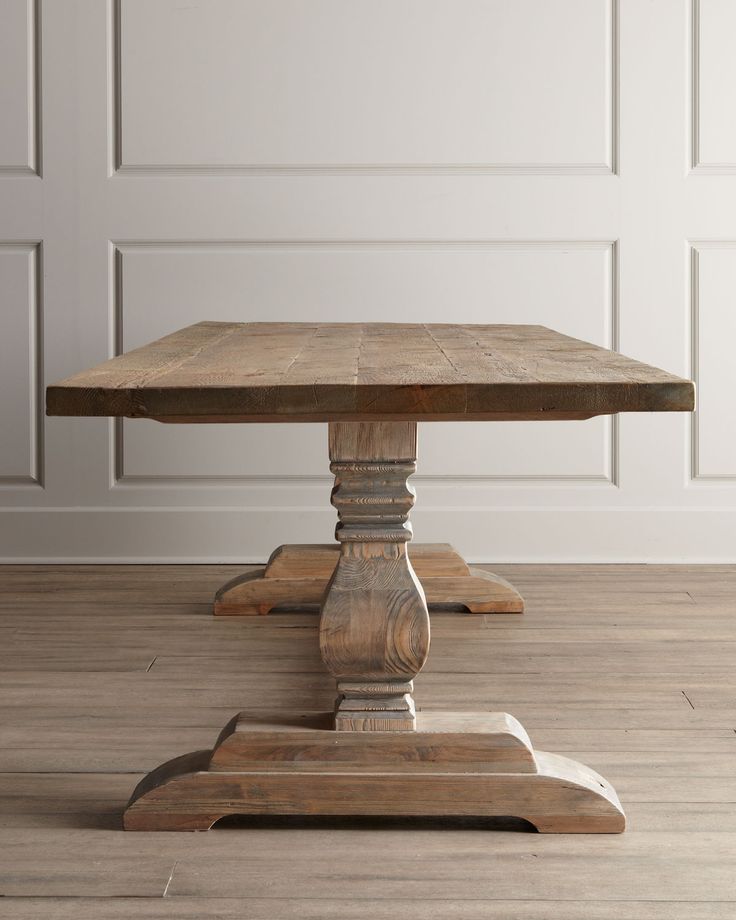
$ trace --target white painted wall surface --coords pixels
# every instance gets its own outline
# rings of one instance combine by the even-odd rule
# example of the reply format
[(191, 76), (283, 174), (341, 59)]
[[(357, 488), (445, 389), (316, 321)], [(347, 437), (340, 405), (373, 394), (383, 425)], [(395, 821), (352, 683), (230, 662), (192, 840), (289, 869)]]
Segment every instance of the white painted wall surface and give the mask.
[(736, 309), (736, 2), (725, 0), (238, 0), (2, 0), (0, 13), (0, 557), (6, 560), (263, 560), (277, 543), (330, 540), (333, 524), (324, 425), (161, 426), (151, 422), (43, 418), (43, 385), (197, 320), (378, 320), (542, 323), (698, 380), (698, 416), (661, 414), (571, 423), (421, 424), (415, 536), (423, 541), (450, 540), (471, 559), (483, 561), (736, 561), (736, 421), (734, 417)]

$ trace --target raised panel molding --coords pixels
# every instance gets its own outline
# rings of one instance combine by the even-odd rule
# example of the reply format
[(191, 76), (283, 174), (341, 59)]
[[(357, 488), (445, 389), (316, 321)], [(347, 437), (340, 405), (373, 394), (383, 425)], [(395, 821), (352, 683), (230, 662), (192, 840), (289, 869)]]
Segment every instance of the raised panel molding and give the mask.
[(730, 241), (692, 241), (690, 247), (691, 288), (691, 376), (697, 387), (697, 411), (693, 413), (691, 425), (691, 479), (695, 481), (736, 483), (736, 425), (733, 421), (733, 395), (736, 390), (736, 366), (733, 361), (732, 347), (736, 334), (736, 313), (732, 307), (736, 296), (736, 240)]
[[(0, 176), (41, 175), (40, 78), (41, 63), (40, 42), (40, 0), (4, 0), (2, 12), (3, 27), (0, 31)], [(25, 82), (25, 99), (17, 99), (16, 92), (19, 84)], [(13, 26), (17, 24), (24, 33), (20, 35)]]
[[(691, 169), (696, 172), (714, 175), (736, 174), (736, 121), (733, 116), (733, 94), (730, 90), (736, 80), (736, 58), (733, 51), (733, 38), (736, 27), (736, 5), (730, 0), (691, 0)], [(715, 47), (706, 47), (703, 40), (717, 43)], [(719, 111), (713, 111), (717, 105), (723, 108)], [(710, 91), (710, 97), (704, 95)]]
[(43, 388), (43, 335), (41, 285), (41, 243), (0, 242), (0, 305), (3, 333), (0, 342), (0, 386), (4, 397), (0, 405), (0, 488), (18, 489), (27, 487), (38, 488), (43, 486), (43, 422), (41, 393)]
[[(618, 340), (619, 314), (618, 289), (618, 249), (616, 241), (532, 241), (528, 240), (404, 241), (393, 240), (313, 241), (276, 240), (270, 241), (138, 241), (112, 242), (110, 247), (112, 356), (143, 342), (124, 340), (125, 301), (125, 256), (137, 253), (177, 254), (261, 252), (268, 255), (296, 253), (411, 253), (434, 252), (446, 253), (558, 253), (563, 257), (576, 252), (598, 252), (604, 256), (604, 314), (601, 318), (604, 331), (598, 343), (616, 349)], [(331, 478), (325, 474), (187, 475), (172, 473), (133, 473), (126, 471), (125, 421), (111, 420), (110, 447), (110, 482), (112, 488), (149, 488), (168, 487), (201, 488), (259, 484), (329, 482)], [(517, 474), (416, 474), (414, 482), (459, 482), (548, 484), (552, 483), (605, 487), (618, 486), (619, 452), (619, 431), (616, 418), (596, 420), (604, 427), (604, 455), (602, 468), (588, 472)], [(180, 326), (200, 318), (221, 319), (263, 319), (271, 316), (219, 315), (216, 311), (183, 319), (175, 324)], [(422, 426), (423, 431), (438, 429), (440, 422)], [(549, 422), (553, 426), (590, 424), (580, 423)], [(527, 423), (505, 423), (518, 428)], [(508, 317), (488, 321), (514, 321)], [(335, 318), (310, 315), (309, 319)], [(555, 326), (555, 318), (550, 315), (549, 324)], [(540, 423), (528, 423), (537, 431)], [(425, 447), (431, 436), (424, 435)], [(173, 330), (167, 327), (160, 334)], [(404, 316), (406, 322), (414, 319)], [(203, 435), (206, 426), (200, 426)]]
[[(186, 146), (183, 133), (177, 152), (162, 152), (158, 158), (149, 154), (126, 154), (126, 143), (130, 127), (131, 104), (125, 96), (126, 75), (124, 66), (125, 46), (125, 9), (138, 2), (147, 26), (139, 31), (150, 42), (155, 27), (151, 24), (152, 6), (139, 0), (110, 0), (108, 35), (111, 66), (109, 94), (111, 136), (110, 141), (110, 174), (146, 175), (209, 174), (227, 175), (250, 174), (254, 175), (287, 174), (303, 175), (318, 174), (378, 175), (385, 174), (512, 174), (551, 175), (560, 174), (581, 175), (600, 174), (618, 174), (619, 126), (619, 0), (595, 0), (605, 19), (605, 32), (600, 52), (606, 64), (603, 112), (594, 115), (602, 121), (596, 130), (602, 130), (600, 155), (578, 158), (573, 154), (536, 158), (540, 137), (553, 138), (556, 130), (566, 139), (580, 133), (571, 127), (559, 127), (561, 113), (553, 113), (554, 105), (563, 98), (565, 88), (585, 88), (583, 95), (570, 103), (575, 114), (584, 119), (583, 109), (593, 83), (593, 72), (587, 75), (579, 74), (573, 80), (568, 73), (561, 74), (571, 85), (552, 92), (547, 84), (549, 75), (545, 72), (546, 79), (538, 81), (537, 92), (547, 92), (544, 104), (539, 103), (538, 112), (532, 111), (529, 117), (518, 122), (519, 130), (532, 119), (550, 119), (550, 123), (535, 130), (533, 140), (525, 144), (529, 155), (465, 159), (462, 155), (453, 157), (447, 156), (426, 162), (415, 162), (411, 155), (401, 160), (390, 156), (385, 160), (374, 157), (372, 162), (351, 156), (334, 158), (327, 153), (321, 157), (308, 157), (301, 161), (287, 162), (275, 157), (247, 157), (245, 161), (215, 162), (212, 156), (188, 158), (179, 154)], [(548, 0), (524, 14), (518, 5), (505, 4), (505, 0), (498, 0), (507, 30), (510, 16), (515, 13), (526, 28), (532, 28), (542, 11), (550, 17), (550, 24), (557, 20), (561, 36), (569, 36), (573, 43), (570, 53), (581, 54), (594, 43), (573, 37), (572, 23), (592, 14), (594, 0)], [(431, 86), (426, 86), (427, 99), (420, 98), (415, 106), (405, 105), (395, 125), (377, 124), (370, 138), (399, 137), (398, 123), (408, 122), (407, 133), (420, 134), (432, 120), (422, 120), (421, 113), (440, 96)], [(237, 106), (223, 104), (231, 120), (228, 127), (220, 123), (200, 130), (196, 143), (203, 137), (216, 137), (233, 133), (233, 124), (248, 123), (248, 112), (233, 112)], [(558, 49), (550, 64), (566, 55), (559, 47), (560, 42), (540, 25), (540, 34), (532, 37), (528, 42), (517, 42), (519, 47), (536, 45), (535, 60), (552, 46)], [(187, 109), (187, 117), (179, 118), (165, 128), (169, 136), (185, 129), (181, 127), (195, 118), (193, 93), (185, 89)], [(151, 115), (138, 137), (155, 146), (154, 127), (162, 122), (160, 112), (158, 117)], [(184, 36), (181, 41), (186, 44), (185, 21), (181, 14), (185, 9), (202, 15), (208, 4), (195, 7), (172, 7)], [(209, 113), (215, 110), (220, 98), (228, 88), (226, 79), (217, 94), (203, 110)], [(261, 38), (261, 46), (275, 34), (283, 37), (284, 23), (289, 18), (281, 12), (282, 19), (268, 36)], [(468, 78), (470, 86), (479, 90), (478, 109), (488, 108), (488, 101), (477, 81)], [(243, 81), (244, 88), (273, 77), (273, 72), (266, 75), (256, 74)], [(256, 149), (252, 139), (264, 134), (264, 127), (254, 123), (250, 135), (246, 132), (242, 137), (251, 139), (251, 146)], [(461, 136), (456, 126), (449, 126), (442, 134), (444, 143), (448, 143), (447, 138)], [(449, 7), (455, 20), (462, 20), (459, 0), (453, 0)], [(280, 138), (282, 149), (295, 149), (299, 140), (294, 138)], [(345, 111), (335, 112), (329, 126), (346, 122)], [(312, 125), (308, 134), (314, 137), (327, 136), (330, 132)], [(144, 55), (137, 53), (135, 77), (145, 68)], [(374, 21), (381, 17), (375, 0), (367, 6)], [(345, 42), (334, 41), (331, 47), (336, 55), (342, 44), (349, 44), (350, 33), (347, 29)], [(279, 119), (260, 113), (262, 124), (273, 126)], [(149, 81), (140, 96), (150, 102), (153, 90)], [(489, 73), (490, 85), (503, 83), (502, 75)], [(567, 22), (559, 11), (563, 1), (573, 8), (567, 12)], [(520, 85), (522, 81), (504, 74), (507, 86)], [(169, 22), (167, 54), (173, 55), (172, 35)], [(248, 56), (241, 48), (233, 60), (240, 62), (248, 60)], [(234, 6), (245, 19), (247, 15), (246, 3), (240, 0), (240, 6)], [(435, 69), (439, 59), (436, 55), (427, 66), (427, 75)], [(270, 0), (269, 12), (275, 11), (278, 4), (284, 5), (285, 0)], [(506, 132), (513, 119), (497, 117), (495, 122), (504, 124)], [(490, 51), (482, 61), (490, 68), (495, 57)], [(457, 101), (446, 101), (446, 111), (457, 111)], [(335, 29), (341, 28), (333, 11), (328, 20)], [(161, 111), (175, 111), (169, 98), (162, 106)], [(186, 49), (189, 60), (197, 54), (189, 42)], [(298, 122), (298, 116), (286, 112), (287, 122)], [(362, 150), (370, 146), (364, 137), (356, 146)], [(282, 100), (284, 106), (293, 101), (282, 86), (281, 91), (287, 93)], [(201, 73), (206, 75), (193, 89), (199, 90), (208, 72), (206, 67)], [(330, 78), (325, 84), (328, 90), (339, 81)], [(384, 30), (383, 37), (396, 31), (395, 21), (392, 28)], [(313, 98), (303, 109), (315, 110)], [(302, 72), (297, 83), (303, 84), (308, 77)], [(278, 91), (278, 82), (269, 88), (271, 95)], [(386, 106), (375, 105), (386, 117)], [(210, 4), (228, 2), (234, 0), (210, 0)], [(262, 13), (252, 18), (255, 23), (264, 18)], [(424, 149), (431, 147), (431, 140), (424, 139)], [(339, 92), (332, 104), (339, 106), (340, 96)], [(493, 138), (498, 145), (501, 135), (496, 132)], [(346, 76), (350, 68), (344, 67), (339, 72)], [(396, 9), (388, 5), (391, 15), (396, 16)], [(415, 17), (412, 23), (423, 22), (423, 17)], [(450, 0), (438, 0), (439, 5), (448, 4)], [(354, 8), (345, 15), (358, 15)], [(314, 42), (320, 33), (316, 32), (310, 38)], [(518, 100), (514, 108), (525, 107)], [(387, 91), (386, 99), (396, 94)], [(347, 9), (343, 3), (335, 9)], [(562, 70), (570, 71), (569, 56), (568, 65)], [(362, 120), (367, 118), (365, 105)], [(274, 134), (274, 141), (278, 147), (279, 140)], [(480, 12), (476, 9), (472, 14), (477, 17)], [(595, 72), (600, 61), (595, 59)], [(407, 40), (414, 34), (409, 30)], [(493, 0), (486, 0), (486, 6)]]

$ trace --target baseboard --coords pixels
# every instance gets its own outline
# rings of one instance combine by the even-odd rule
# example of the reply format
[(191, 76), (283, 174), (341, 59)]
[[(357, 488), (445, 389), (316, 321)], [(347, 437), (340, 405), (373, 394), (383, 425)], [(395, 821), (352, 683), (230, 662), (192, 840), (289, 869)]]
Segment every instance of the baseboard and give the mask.
[[(526, 563), (659, 564), (736, 564), (736, 508), (586, 508), (582, 509), (554, 508), (435, 509), (426, 507), (413, 513), (415, 539), (425, 542), (452, 542), (469, 562)], [(182, 563), (264, 563), (273, 547), (285, 542), (330, 542), (335, 519), (331, 509), (214, 509), (210, 507), (170, 509), (6, 509), (0, 512), (0, 561), (4, 563)]]

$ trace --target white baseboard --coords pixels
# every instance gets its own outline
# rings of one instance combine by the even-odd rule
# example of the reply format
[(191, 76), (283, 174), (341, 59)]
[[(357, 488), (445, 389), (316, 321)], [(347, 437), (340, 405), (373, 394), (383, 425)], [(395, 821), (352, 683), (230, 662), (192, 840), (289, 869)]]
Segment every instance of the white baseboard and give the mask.
[[(6, 509), (0, 513), (0, 561), (6, 563), (263, 563), (275, 546), (284, 543), (331, 542), (335, 519), (332, 509), (210, 509), (197, 509)], [(451, 542), (470, 562), (525, 563), (662, 563), (721, 564), (736, 563), (736, 508), (608, 508), (569, 508), (417, 509), (413, 515), (415, 539), (422, 542)]]

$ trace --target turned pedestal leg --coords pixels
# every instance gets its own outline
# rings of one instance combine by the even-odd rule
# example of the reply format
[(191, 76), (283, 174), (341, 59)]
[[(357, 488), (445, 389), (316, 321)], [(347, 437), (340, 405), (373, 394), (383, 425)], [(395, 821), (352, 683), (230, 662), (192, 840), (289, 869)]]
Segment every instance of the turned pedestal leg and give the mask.
[(415, 496), (407, 478), (416, 470), (416, 423), (399, 422), (391, 423), (338, 423), (330, 425), (329, 442), (331, 469), (336, 478), (331, 500), (339, 515), (336, 536), (341, 545), (340, 556), (323, 600), (320, 627), (320, 649), (326, 668), (336, 677), (338, 691), (336, 729), (393, 731), (414, 730), (416, 723), (412, 681), (426, 660), (429, 648), (429, 618), (424, 592), (412, 568), (407, 549), (412, 533), (408, 518)]
[(416, 463), (416, 426), (411, 423), (336, 423), (330, 426), (330, 457), (335, 479), (332, 501), (338, 512), (339, 558), (323, 599), (319, 643), (326, 668), (337, 679), (336, 713), (240, 713), (224, 728), (213, 750), (184, 755), (154, 770), (136, 787), (123, 819), (129, 830), (205, 830), (221, 817), (232, 814), (413, 815), (513, 816), (526, 819), (542, 832), (614, 833), (624, 830), (625, 819), (614, 789), (597, 773), (570, 759), (534, 750), (524, 728), (508, 713), (415, 713), (412, 681), (422, 668), (429, 650), (429, 623), (424, 592), (413, 571), (407, 550), (412, 531), (407, 519), (415, 497), (407, 481)]

